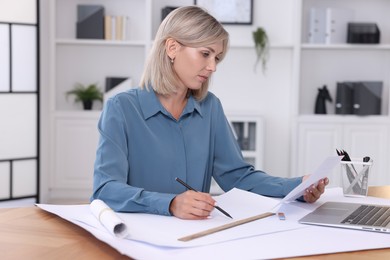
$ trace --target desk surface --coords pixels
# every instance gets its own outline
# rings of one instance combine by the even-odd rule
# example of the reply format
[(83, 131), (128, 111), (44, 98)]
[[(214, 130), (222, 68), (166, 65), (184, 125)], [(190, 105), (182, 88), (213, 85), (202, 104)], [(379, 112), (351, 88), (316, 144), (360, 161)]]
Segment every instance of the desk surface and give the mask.
[[(47, 212), (35, 207), (27, 207), (25, 208), (14, 208), (0, 209), (0, 250), (2, 259), (110, 259), (130, 259), (122, 255), (113, 248), (97, 239), (87, 231), (53, 214)], [(299, 257), (293, 259), (350, 259), (354, 258), (363, 259), (390, 259), (390, 248), (388, 249), (366, 250), (361, 251), (322, 255)], [(390, 186), (377, 186), (369, 188), (369, 195), (384, 198), (390, 198)]]

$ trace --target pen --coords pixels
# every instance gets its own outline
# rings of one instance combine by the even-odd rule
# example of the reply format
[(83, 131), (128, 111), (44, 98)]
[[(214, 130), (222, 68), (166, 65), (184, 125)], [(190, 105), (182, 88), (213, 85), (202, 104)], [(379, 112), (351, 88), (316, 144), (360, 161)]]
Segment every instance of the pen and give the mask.
[[(175, 180), (187, 188), (187, 189), (192, 190), (198, 192), (190, 186), (179, 178), (177, 177), (176, 176)], [(233, 219), (228, 213), (218, 206), (214, 206), (214, 207), (226, 216)]]

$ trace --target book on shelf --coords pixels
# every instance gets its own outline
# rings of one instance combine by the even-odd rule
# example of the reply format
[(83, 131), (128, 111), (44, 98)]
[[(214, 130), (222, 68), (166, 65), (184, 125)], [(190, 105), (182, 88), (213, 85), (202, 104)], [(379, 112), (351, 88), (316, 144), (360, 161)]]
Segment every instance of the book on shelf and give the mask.
[(117, 40), (121, 41), (126, 40), (127, 36), (127, 34), (128, 16), (120, 15), (105, 15), (104, 18), (104, 39), (107, 40)]

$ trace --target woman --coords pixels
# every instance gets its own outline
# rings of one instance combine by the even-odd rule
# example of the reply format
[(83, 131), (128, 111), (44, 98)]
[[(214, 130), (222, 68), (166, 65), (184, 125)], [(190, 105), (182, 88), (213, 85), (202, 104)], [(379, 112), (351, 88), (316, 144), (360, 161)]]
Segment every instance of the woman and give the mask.
[[(131, 90), (109, 99), (104, 108), (98, 126), (101, 135), (97, 151), (94, 174), (94, 191), (91, 199), (101, 199), (116, 211), (131, 212), (140, 212), (174, 216), (185, 219), (203, 219), (209, 216), (215, 205), (215, 201), (208, 193), (212, 176), (225, 192), (235, 187), (268, 196), (283, 197), (308, 177), (288, 178), (275, 177), (254, 169), (252, 165), (245, 162), (225, 115), (219, 99), (208, 90), (211, 75), (216, 71), (217, 64), (222, 61), (227, 52), (229, 36), (220, 23), (203, 9), (195, 6), (179, 7), (170, 13), (161, 24), (158, 31), (138, 89)], [(318, 185), (307, 190), (303, 198), (306, 202), (314, 202), (320, 197), (329, 180), (323, 179)], [(174, 180), (178, 177), (200, 192), (187, 191), (185, 187)]]

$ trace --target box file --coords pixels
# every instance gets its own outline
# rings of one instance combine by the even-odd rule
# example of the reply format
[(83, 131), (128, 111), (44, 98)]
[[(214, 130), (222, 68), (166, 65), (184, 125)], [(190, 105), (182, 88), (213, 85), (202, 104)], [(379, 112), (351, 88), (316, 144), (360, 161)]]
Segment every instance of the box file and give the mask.
[(104, 39), (104, 7), (100, 5), (77, 5), (77, 15), (76, 34), (76, 38), (81, 39)]

